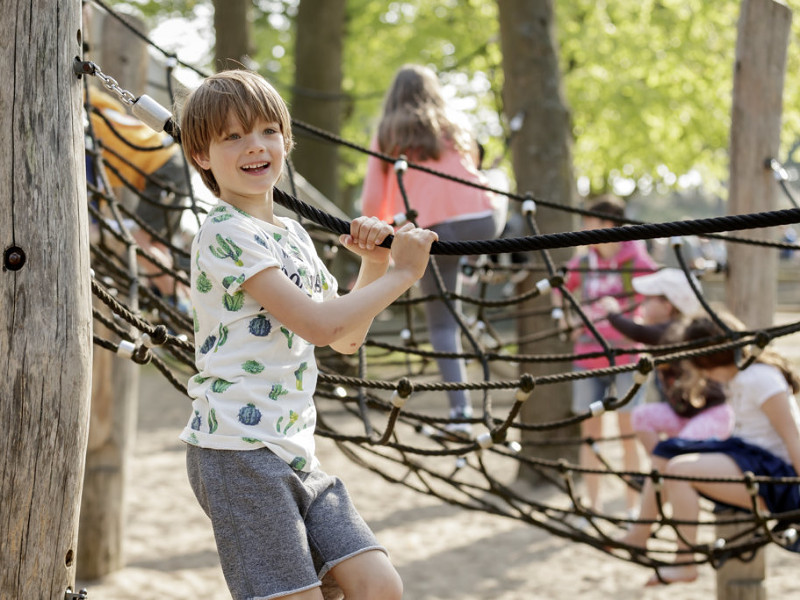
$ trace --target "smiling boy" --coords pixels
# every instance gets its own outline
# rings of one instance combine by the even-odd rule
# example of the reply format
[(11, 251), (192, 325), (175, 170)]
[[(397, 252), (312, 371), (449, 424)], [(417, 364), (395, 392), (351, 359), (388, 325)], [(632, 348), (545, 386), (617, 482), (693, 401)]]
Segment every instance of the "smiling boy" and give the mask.
[(356, 218), (341, 243), (361, 258), (361, 268), (352, 292), (338, 297), (336, 281), (322, 263), (307, 232), (294, 220), (274, 216), (273, 190), (292, 145), (291, 122), (284, 101), (263, 77), (247, 71), (226, 71), (207, 78), (186, 100), (181, 120), (181, 135), (185, 154), (219, 201), (201, 226), (192, 244), (192, 285), (197, 375), (191, 379), (192, 414), (180, 438), (187, 443), (187, 465), (190, 482), (199, 502), (212, 521), (222, 568), (233, 599), (321, 600), (321, 581), (333, 578), (348, 599), (395, 600), (402, 597), (402, 582), (373, 533), (356, 511), (341, 481), (321, 471), (314, 444), (316, 413), (313, 398), (317, 377), (314, 346), (328, 345), (341, 352), (354, 353), (362, 343), (374, 317), (418, 280), (426, 268), (434, 233), (409, 226), (396, 231), (391, 251), (378, 246), (393, 230), (376, 218)]

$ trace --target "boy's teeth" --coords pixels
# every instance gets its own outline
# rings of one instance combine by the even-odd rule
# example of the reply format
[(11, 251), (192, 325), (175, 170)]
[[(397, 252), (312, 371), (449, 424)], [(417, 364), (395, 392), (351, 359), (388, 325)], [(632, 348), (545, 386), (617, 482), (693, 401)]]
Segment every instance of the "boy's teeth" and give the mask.
[(263, 168), (267, 166), (267, 163), (260, 163), (262, 164), (252, 165), (248, 165), (241, 167), (246, 170)]

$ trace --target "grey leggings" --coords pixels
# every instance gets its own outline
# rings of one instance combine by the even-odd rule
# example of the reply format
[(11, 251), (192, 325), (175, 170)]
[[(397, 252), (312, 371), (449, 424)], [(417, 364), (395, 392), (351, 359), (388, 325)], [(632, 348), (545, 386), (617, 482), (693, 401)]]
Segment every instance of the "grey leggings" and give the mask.
[[(435, 300), (425, 304), (426, 318), (432, 346), (435, 351), (449, 353), (462, 353), (461, 333), (459, 325), (443, 301)], [(454, 241), (492, 239), (497, 235), (497, 226), (492, 214), (475, 219), (451, 221), (435, 225), (429, 228), (438, 234), (441, 241)], [(436, 255), (431, 258), (436, 261), (446, 290), (461, 294), (462, 288), (462, 278), (459, 267), (460, 255)], [(461, 382), (466, 380), (466, 367), (464, 359), (450, 359), (440, 358), (436, 360), (444, 382)], [(472, 413), (472, 405), (467, 391), (463, 390), (447, 391), (452, 417), (469, 417)], [(419, 282), (423, 295), (435, 295), (439, 293), (430, 265)], [(461, 301), (453, 301), (454, 308), (461, 315)]]

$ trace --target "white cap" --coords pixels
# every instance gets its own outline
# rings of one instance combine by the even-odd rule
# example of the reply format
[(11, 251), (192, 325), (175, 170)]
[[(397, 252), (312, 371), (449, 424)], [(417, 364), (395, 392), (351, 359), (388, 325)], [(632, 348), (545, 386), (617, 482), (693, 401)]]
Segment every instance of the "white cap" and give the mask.
[[(632, 284), (635, 291), (646, 296), (665, 296), (670, 303), (684, 315), (691, 315), (699, 311), (701, 306), (683, 270), (672, 268), (665, 268), (651, 274), (633, 278)], [(692, 274), (692, 281), (699, 291), (703, 292), (699, 282)]]

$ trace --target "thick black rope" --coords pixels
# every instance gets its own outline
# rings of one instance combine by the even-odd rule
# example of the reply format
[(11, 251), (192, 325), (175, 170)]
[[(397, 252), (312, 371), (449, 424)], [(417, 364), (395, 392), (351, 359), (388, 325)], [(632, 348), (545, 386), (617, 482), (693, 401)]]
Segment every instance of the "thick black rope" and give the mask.
[[(445, 255), (497, 254), (572, 247), (594, 244), (660, 238), (689, 235), (702, 235), (723, 231), (737, 231), (800, 223), (800, 208), (782, 210), (660, 223), (538, 235), (533, 236), (475, 241), (445, 242), (437, 241), (432, 244), (431, 255)], [(301, 201), (280, 189), (274, 188), (274, 201), (337, 234), (345, 234), (350, 232), (349, 223)], [(389, 236), (381, 245), (390, 248), (393, 236)]]

